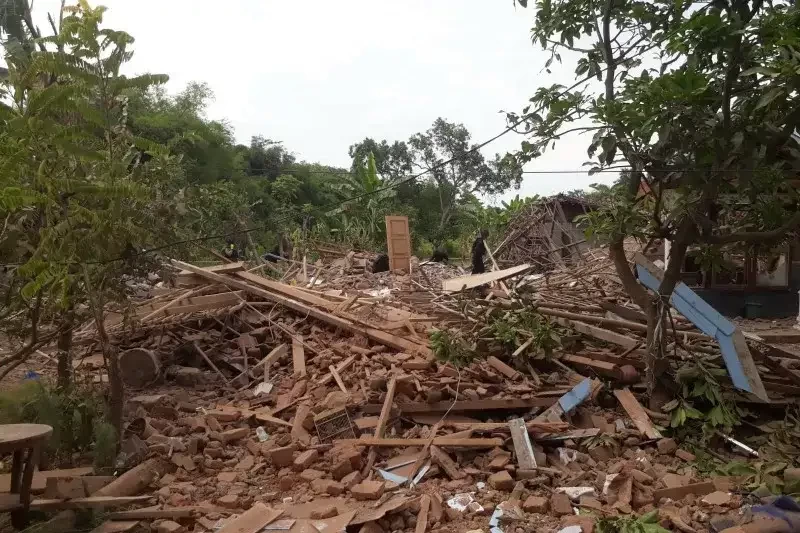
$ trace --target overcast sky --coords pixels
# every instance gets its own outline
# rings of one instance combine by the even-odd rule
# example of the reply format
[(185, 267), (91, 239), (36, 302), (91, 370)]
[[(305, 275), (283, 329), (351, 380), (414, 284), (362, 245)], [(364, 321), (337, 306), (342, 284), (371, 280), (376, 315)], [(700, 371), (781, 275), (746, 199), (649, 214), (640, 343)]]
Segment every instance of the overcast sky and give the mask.
[[(207, 81), (216, 96), (208, 111), (209, 117), (229, 122), (239, 142), (246, 143), (256, 133), (282, 142), (302, 160), (349, 167), (348, 146), (364, 138), (407, 140), (410, 135), (427, 129), (438, 116), (467, 125), (477, 143), (498, 134), (506, 125), (502, 110), (520, 110), (539, 86), (574, 82), (571, 68), (555, 66), (551, 75), (542, 70), (548, 55), (530, 42), (534, 11), (514, 6), (512, 0), (464, 0), (457, 2), (422, 0), (340, 0), (335, 2), (318, 0), (105, 0), (99, 3), (108, 7), (105, 25), (131, 33), (136, 39), (130, 73), (164, 73), (170, 75), (169, 92), (177, 92), (189, 81)], [(554, 150), (526, 166), (526, 171), (578, 170), (586, 159), (587, 136), (563, 139)], [(615, 178), (610, 174), (590, 177), (583, 172), (574, 174), (526, 175), (520, 195), (551, 194)], [(483, 149), (486, 156), (518, 149), (522, 136), (510, 133)], [(44, 34), (47, 11), (57, 12), (60, 0), (34, 0), (34, 15)]]

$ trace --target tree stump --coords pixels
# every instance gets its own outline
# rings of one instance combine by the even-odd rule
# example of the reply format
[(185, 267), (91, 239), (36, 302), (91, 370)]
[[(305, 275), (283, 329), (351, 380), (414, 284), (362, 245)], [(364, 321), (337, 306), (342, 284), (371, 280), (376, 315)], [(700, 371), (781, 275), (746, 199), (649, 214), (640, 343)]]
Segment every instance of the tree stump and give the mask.
[(159, 378), (161, 371), (161, 365), (159, 359), (153, 351), (141, 348), (133, 348), (120, 353), (118, 361), (122, 380), (126, 387), (134, 389), (142, 389), (152, 384)]

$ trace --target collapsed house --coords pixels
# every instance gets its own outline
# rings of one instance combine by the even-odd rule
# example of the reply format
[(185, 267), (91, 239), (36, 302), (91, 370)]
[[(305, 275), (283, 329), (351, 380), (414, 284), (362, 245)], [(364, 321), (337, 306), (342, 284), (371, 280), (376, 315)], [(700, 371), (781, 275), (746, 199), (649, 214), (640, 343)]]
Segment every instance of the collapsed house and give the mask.
[(576, 220), (579, 216), (588, 213), (591, 209), (590, 203), (580, 198), (559, 194), (528, 205), (511, 221), (502, 242), (494, 253), (499, 263), (506, 265), (517, 265), (527, 263), (536, 265), (536, 271), (546, 271), (567, 265), (580, 265), (584, 260), (583, 255), (592, 245), (586, 239)]
[[(789, 346), (767, 344), (768, 336), (749, 335), (749, 356), (763, 393), (736, 392), (736, 378), (719, 379), (722, 391), (761, 416), (757, 423), (740, 427), (735, 439), (722, 433), (700, 449), (666, 436), (673, 412), (653, 408), (641, 378), (646, 372), (646, 320), (626, 297), (604, 249), (582, 250), (582, 262), (538, 273), (531, 263), (469, 277), (456, 266), (414, 263), (410, 272), (367, 273), (370, 257), (329, 247), (318, 263), (230, 264), (202, 268), (175, 260), (175, 287), (154, 287), (147, 299), (106, 319), (106, 329), (120, 352), (120, 366), (128, 389), (127, 424), (120, 463), (134, 469), (124, 475), (140, 481), (125, 493), (99, 496), (104, 507), (137, 506), (112, 512), (96, 533), (147, 528), (159, 531), (415, 532), (436, 531), (592, 531), (596, 523), (655, 512), (663, 525), (681, 531), (710, 531), (710, 522), (736, 524), (755, 518), (737, 510), (754, 499), (735, 489), (749, 480), (734, 476), (712, 476), (696, 467), (697, 461), (738, 459), (788, 445), (763, 422), (782, 415), (800, 396), (800, 356)], [(721, 342), (676, 313), (666, 338), (669, 379), (699, 356), (709, 365), (726, 358)], [(75, 337), (88, 351), (76, 363), (78, 373), (95, 382), (106, 382), (93, 324), (87, 323)], [(58, 471), (37, 473), (50, 489), (49, 508), (69, 507), (76, 497)], [(529, 321), (531, 309), (552, 323), (559, 341), (545, 352)], [(498, 335), (498, 322), (519, 320), (514, 340)], [(796, 474), (788, 467), (771, 474), (782, 481)], [(81, 503), (93, 498), (86, 488)]]

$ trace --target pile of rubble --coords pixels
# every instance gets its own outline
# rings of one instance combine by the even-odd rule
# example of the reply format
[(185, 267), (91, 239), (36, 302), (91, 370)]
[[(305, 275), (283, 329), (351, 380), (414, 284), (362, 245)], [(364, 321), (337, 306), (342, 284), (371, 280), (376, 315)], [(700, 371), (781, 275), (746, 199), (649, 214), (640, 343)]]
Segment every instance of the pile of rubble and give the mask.
[[(287, 272), (275, 266), (236, 263), (204, 268), (173, 260), (178, 288), (161, 289), (131, 312), (107, 316), (105, 327), (120, 350), (121, 369), (130, 395), (126, 407), (127, 427), (121, 459), (149, 481), (153, 506), (112, 513), (101, 531), (126, 531), (147, 526), (158, 532), (211, 531), (224, 533), (269, 531), (464, 532), (592, 531), (600, 521), (608, 532), (630, 517), (658, 511), (651, 519), (668, 529), (689, 532), (720, 531), (749, 519), (736, 511), (745, 503), (757, 503), (755, 496), (736, 490), (746, 478), (714, 475), (699, 466), (693, 451), (662, 435), (670, 417), (647, 409), (636, 397), (645, 390), (638, 380), (645, 361), (643, 316), (624, 299), (609, 262), (598, 252), (578, 268), (534, 275), (525, 266), (463, 278), (455, 267), (413, 264), (411, 273), (365, 274), (367, 258), (350, 254), (314, 265), (292, 264)], [(428, 340), (433, 327), (477, 336), (500, 313), (527, 307), (550, 317), (574, 337), (550, 358), (512, 357), (489, 351), (461, 368), (435, 357)], [(788, 400), (798, 391), (796, 372), (775, 359), (798, 357), (755, 350), (760, 376), (773, 401)], [(720, 351), (713, 339), (676, 316), (668, 341), (674, 367), (698, 352), (713, 357)], [(737, 441), (713, 453), (726, 460), (753, 453)], [(78, 342), (91, 343), (96, 333), (89, 323), (76, 336)], [(266, 268), (286, 283), (254, 273)], [(518, 357), (531, 348), (533, 341), (514, 350)], [(786, 468), (787, 480), (799, 473)]]

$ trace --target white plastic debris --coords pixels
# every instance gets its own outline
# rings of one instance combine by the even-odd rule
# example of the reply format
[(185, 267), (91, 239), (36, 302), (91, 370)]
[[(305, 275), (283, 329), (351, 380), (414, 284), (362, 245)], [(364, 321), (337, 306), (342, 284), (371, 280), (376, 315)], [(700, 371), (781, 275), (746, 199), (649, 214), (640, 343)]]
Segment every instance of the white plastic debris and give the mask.
[(269, 436), (266, 431), (262, 426), (260, 426), (256, 428), (256, 434), (259, 441), (260, 442), (264, 442), (268, 440)]
[(578, 454), (577, 450), (566, 448), (561, 447), (557, 449), (560, 461), (565, 465), (567, 465), (577, 460)]
[(483, 508), (473, 497), (474, 493), (458, 493), (448, 500), (447, 501), (447, 505), (451, 508), (463, 513), (468, 509), (478, 512), (482, 512)]
[(254, 391), (254, 396), (258, 396), (262, 394), (269, 394), (273, 390), (274, 386), (271, 382), (260, 382)]
[(478, 490), (482, 490), (485, 489), (486, 485), (486, 483), (481, 481), (476, 483), (476, 486)]
[(614, 480), (619, 474), (615, 473), (613, 474), (608, 474), (605, 479), (603, 489), (603, 493), (604, 495), (608, 495), (609, 488), (611, 484)]
[(561, 529), (556, 533), (583, 533), (583, 530), (581, 526), (577, 525), (572, 525)]
[(596, 494), (594, 487), (560, 487), (555, 489), (556, 492), (565, 493), (570, 499), (574, 501), (579, 501), (580, 497), (585, 495), (594, 497)]
[(284, 504), (288, 504), (293, 502), (293, 498), (290, 496), (283, 498), (282, 501)]

